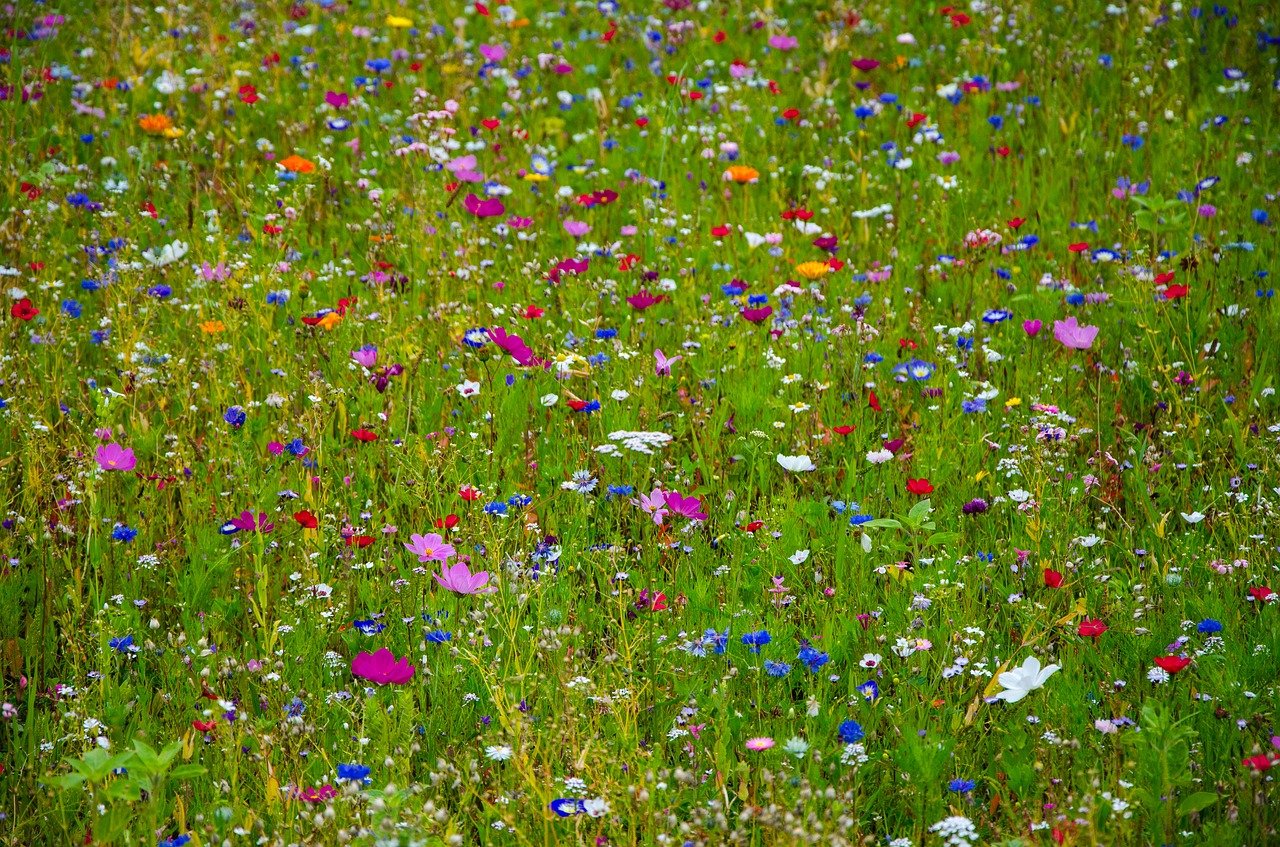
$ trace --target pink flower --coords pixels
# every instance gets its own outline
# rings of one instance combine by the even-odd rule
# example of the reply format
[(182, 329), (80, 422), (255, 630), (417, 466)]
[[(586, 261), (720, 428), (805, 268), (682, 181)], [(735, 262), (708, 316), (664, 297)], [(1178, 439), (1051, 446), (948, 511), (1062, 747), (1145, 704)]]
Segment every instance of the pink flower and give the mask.
[(487, 333), (496, 346), (510, 354), (519, 365), (528, 365), (534, 357), (532, 351), (519, 335), (507, 333), (504, 328), (498, 327), (487, 331)]
[[(460, 595), (469, 595), (483, 592), (488, 593), (485, 589), (489, 576), (487, 572), (483, 571), (473, 574), (465, 562), (459, 561), (458, 563), (445, 569), (439, 574), (434, 574), (435, 578), (440, 585), (446, 589)], [(497, 590), (491, 586), (488, 591)]]
[(794, 49), (798, 44), (798, 38), (782, 34), (777, 34), (769, 37), (768, 44), (771, 48), (783, 51)]
[(376, 347), (372, 345), (365, 345), (359, 349), (351, 352), (351, 358), (358, 364), (365, 368), (370, 369), (376, 366), (378, 358), (378, 351)]
[(1054, 337), (1062, 344), (1070, 349), (1085, 350), (1091, 347), (1099, 331), (1098, 326), (1079, 325), (1075, 317), (1071, 316), (1065, 321), (1054, 321)]
[(506, 47), (499, 45), (481, 44), (478, 49), (481, 55), (487, 62), (498, 63), (502, 62), (505, 58), (507, 54)]
[(414, 675), (415, 667), (409, 663), (408, 657), (397, 659), (389, 649), (383, 648), (374, 653), (360, 652), (351, 663), (352, 675), (380, 685), (394, 684), (398, 685), (407, 683)]
[(681, 360), (682, 356), (678, 355), (673, 357), (668, 357), (660, 348), (654, 350), (655, 362), (655, 376), (671, 375), (671, 366), (677, 361)]
[(744, 744), (748, 750), (758, 752), (767, 750), (773, 747), (775, 743), (773, 739), (768, 737), (755, 737), (747, 740)]
[(573, 237), (581, 237), (590, 231), (590, 227), (587, 223), (570, 219), (566, 219), (563, 224), (565, 231)]
[(95, 455), (96, 460), (102, 470), (127, 471), (133, 470), (136, 464), (136, 458), (134, 452), (130, 449), (113, 442), (99, 447)]
[(668, 511), (666, 507), (666, 493), (659, 487), (655, 487), (649, 495), (641, 495), (639, 503), (643, 511), (652, 516), (655, 524), (661, 526)]
[(685, 497), (673, 491), (666, 494), (665, 502), (671, 514), (685, 517), (694, 520), (705, 521), (709, 517), (706, 513), (701, 511), (702, 504), (699, 498), (691, 496)]
[(494, 198), (482, 199), (473, 193), (467, 195), (463, 203), (468, 212), (479, 218), (495, 217), (504, 214), (506, 210), (501, 200)]
[(411, 535), (411, 543), (407, 543), (403, 546), (412, 553), (418, 556), (420, 562), (440, 561), (447, 562), (456, 552), (455, 548), (444, 541), (441, 535), (434, 533), (425, 536), (416, 534)]
[(1030, 337), (1034, 337), (1038, 334), (1042, 327), (1042, 322), (1038, 319), (1034, 319), (1032, 320), (1025, 320), (1023, 323), (1023, 328), (1026, 334)]

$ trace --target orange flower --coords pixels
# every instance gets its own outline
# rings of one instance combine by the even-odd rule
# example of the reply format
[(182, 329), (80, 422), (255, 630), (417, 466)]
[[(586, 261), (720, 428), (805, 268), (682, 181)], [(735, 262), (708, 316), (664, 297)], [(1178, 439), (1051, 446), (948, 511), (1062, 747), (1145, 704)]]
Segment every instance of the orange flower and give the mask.
[(810, 280), (814, 280), (826, 275), (831, 269), (827, 262), (809, 261), (798, 265), (795, 269), (797, 273), (806, 279)]
[(755, 169), (747, 166), (737, 165), (729, 167), (724, 173), (724, 179), (728, 181), (732, 181), (739, 184), (753, 184), (757, 182), (759, 177), (759, 172)]
[(284, 169), (294, 173), (312, 173), (315, 169), (315, 164), (312, 162), (295, 154), (284, 159), (279, 163)]
[(207, 334), (215, 334), (223, 332), (226, 328), (224, 323), (219, 320), (208, 320), (199, 324), (200, 329)]
[(173, 127), (173, 123), (167, 116), (162, 113), (158, 113), (153, 115), (146, 115), (139, 119), (139, 125), (142, 130), (150, 134), (161, 134)]
[(335, 311), (332, 311), (325, 314), (321, 319), (317, 325), (329, 332), (332, 330), (342, 321), (342, 315)]

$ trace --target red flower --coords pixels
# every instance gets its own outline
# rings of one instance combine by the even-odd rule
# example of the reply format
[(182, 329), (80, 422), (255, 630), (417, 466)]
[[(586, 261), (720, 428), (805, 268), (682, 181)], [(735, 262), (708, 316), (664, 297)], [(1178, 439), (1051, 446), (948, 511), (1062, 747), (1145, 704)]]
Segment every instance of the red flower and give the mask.
[(303, 510), (296, 512), (293, 516), (294, 520), (302, 527), (308, 529), (316, 529), (318, 526), (318, 521), (314, 514), (307, 510)]
[(1002, 146), (995, 148), (996, 154), (1003, 158), (1009, 156), (1011, 149), (1007, 146)]
[(459, 490), (459, 495), (465, 502), (472, 502), (477, 500), (482, 496), (480, 491), (472, 485), (463, 485)]
[(916, 495), (926, 495), (934, 492), (934, 487), (927, 478), (909, 478), (907, 484), (907, 491)]
[(483, 127), (491, 131), (496, 130), (501, 125), (501, 121), (498, 119), (488, 118), (481, 121)]
[(719, 239), (729, 235), (731, 231), (730, 227), (727, 225), (722, 225), (711, 228), (711, 234)]
[(1242, 760), (1243, 765), (1259, 772), (1269, 770), (1275, 763), (1272, 759), (1265, 755), (1256, 755), (1258, 756), (1249, 757)]
[(1055, 589), (1060, 588), (1063, 583), (1064, 578), (1063, 574), (1055, 570), (1046, 567), (1043, 572), (1043, 580), (1046, 587)]
[(193, 720), (191, 724), (196, 730), (205, 733), (212, 732), (216, 726), (216, 722), (213, 720), (205, 721), (197, 720)]
[(1189, 292), (1189, 287), (1185, 285), (1177, 284), (1167, 286), (1164, 292), (1164, 298), (1167, 300), (1175, 300), (1187, 296)]
[(1011, 229), (1017, 230), (1026, 222), (1024, 218), (1016, 217), (1009, 220), (1007, 224)]
[(353, 437), (359, 441), (367, 443), (375, 441), (378, 439), (377, 434), (365, 429), (356, 429), (351, 432), (352, 437)]
[(1157, 286), (1166, 285), (1171, 282), (1175, 276), (1174, 272), (1166, 272), (1157, 275), (1154, 280), (1154, 284)]
[(1068, 251), (1075, 253), (1081, 253), (1088, 250), (1089, 246), (1087, 242), (1072, 243), (1068, 247)]
[(459, 519), (457, 515), (452, 513), (444, 518), (435, 520), (435, 528), (440, 529), (452, 529), (459, 523)]
[(541, 317), (545, 314), (545, 310), (530, 303), (525, 309), (521, 315), (526, 319), (533, 320)]
[(259, 97), (256, 89), (252, 84), (247, 84), (240, 87), (238, 93), (239, 99), (245, 103), (251, 105), (259, 101)]
[(1262, 586), (1255, 586), (1248, 589), (1248, 592), (1253, 600), (1260, 602), (1269, 602), (1277, 595), (1274, 591), (1268, 587)]
[(374, 540), (373, 536), (363, 535), (357, 535), (355, 536), (350, 536), (346, 538), (346, 546), (354, 546), (358, 548), (363, 548), (369, 546)]
[(880, 403), (873, 389), (869, 393), (869, 397), (868, 399), (869, 405), (874, 411), (881, 412), (882, 408)]
[(39, 310), (34, 307), (29, 298), (24, 297), (12, 305), (10, 312), (11, 316), (23, 321), (30, 321), (39, 314)]
[(853, 432), (857, 427), (850, 425), (841, 425), (832, 428), (832, 431), (842, 436), (846, 436)]
[(1181, 657), (1172, 655), (1157, 657), (1153, 662), (1160, 668), (1171, 674), (1175, 674), (1185, 668), (1191, 663), (1191, 659)]
[(799, 109), (794, 108), (790, 108), (782, 112), (782, 117), (787, 120), (796, 120), (800, 115)]
[(764, 526), (764, 522), (761, 520), (756, 520), (749, 523), (744, 527), (744, 531), (751, 533), (756, 532)]
[(1090, 619), (1086, 618), (1079, 623), (1078, 630), (1078, 634), (1083, 637), (1089, 637), (1095, 640), (1108, 630), (1108, 626), (1102, 621), (1097, 619)]
[(906, 122), (909, 129), (914, 129), (919, 124), (928, 119), (926, 114), (920, 113), (913, 113), (908, 117)]

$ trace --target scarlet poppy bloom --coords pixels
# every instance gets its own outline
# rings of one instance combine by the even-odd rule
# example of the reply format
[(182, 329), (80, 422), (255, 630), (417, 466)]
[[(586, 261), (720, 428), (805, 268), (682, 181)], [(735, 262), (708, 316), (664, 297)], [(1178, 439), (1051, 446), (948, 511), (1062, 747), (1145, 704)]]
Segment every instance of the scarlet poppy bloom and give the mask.
[(1175, 674), (1185, 668), (1191, 663), (1191, 659), (1181, 657), (1172, 655), (1157, 657), (1153, 662), (1160, 668), (1171, 674)]
[(756, 520), (749, 523), (744, 527), (744, 531), (751, 533), (756, 532), (764, 526), (764, 522), (760, 520)]
[(1242, 760), (1243, 765), (1259, 772), (1269, 770), (1275, 763), (1272, 759), (1265, 755), (1256, 755), (1258, 756), (1248, 757)]
[(874, 390), (869, 392), (869, 397), (868, 399), (869, 405), (873, 410), (879, 412), (883, 410)]
[(378, 438), (377, 434), (365, 429), (356, 429), (351, 432), (352, 437), (362, 442), (366, 443), (376, 441)]
[(1062, 573), (1052, 569), (1045, 568), (1043, 572), (1043, 580), (1046, 587), (1057, 589), (1063, 584), (1064, 577)]
[(907, 489), (910, 493), (921, 496), (929, 494), (934, 491), (934, 487), (927, 478), (909, 478), (907, 484)]
[(29, 321), (35, 318), (39, 314), (39, 310), (35, 308), (29, 298), (24, 297), (12, 305), (10, 312), (11, 316), (23, 321)]
[(1079, 623), (1078, 630), (1078, 634), (1083, 637), (1087, 637), (1095, 639), (1095, 640), (1107, 631), (1108, 627), (1103, 621), (1096, 619), (1090, 619), (1086, 618)]
[(1070, 244), (1068, 247), (1068, 251), (1075, 253), (1081, 253), (1089, 249), (1088, 243), (1084, 242)]
[(205, 733), (212, 732), (216, 726), (216, 722), (212, 720), (207, 721), (193, 720), (191, 724), (196, 730)]
[(482, 496), (480, 491), (472, 485), (463, 485), (459, 490), (459, 495), (464, 501), (471, 502), (478, 500)]
[(438, 529), (452, 529), (459, 523), (459, 519), (457, 515), (452, 513), (444, 518), (435, 520), (435, 527)]
[(926, 114), (920, 113), (913, 113), (908, 117), (906, 122), (909, 129), (913, 129), (918, 125), (928, 119)]
[(1185, 285), (1177, 284), (1167, 286), (1163, 294), (1165, 300), (1176, 300), (1187, 296), (1189, 292), (1189, 287)]
[(307, 529), (316, 529), (318, 526), (318, 521), (314, 514), (305, 509), (294, 513), (293, 517), (300, 526)]
[(370, 545), (374, 540), (373, 536), (363, 535), (357, 535), (355, 536), (350, 536), (346, 538), (346, 546), (353, 546), (359, 548), (364, 548)]
[(852, 433), (857, 427), (850, 425), (840, 425), (832, 428), (832, 431), (842, 436), (846, 436)]
[(730, 227), (726, 225), (712, 227), (711, 231), (712, 235), (718, 238), (722, 238), (729, 235), (731, 231)]
[(1007, 224), (1011, 229), (1017, 230), (1026, 222), (1024, 218), (1016, 217), (1009, 220)]
[(316, 167), (314, 163), (296, 154), (293, 154), (280, 161), (280, 166), (289, 172), (302, 174), (314, 172)]
[(1255, 586), (1248, 589), (1250, 596), (1255, 600), (1259, 602), (1269, 602), (1275, 596), (1275, 592), (1268, 587), (1262, 586)]
[(1171, 282), (1175, 277), (1175, 272), (1166, 272), (1157, 275), (1154, 279), (1154, 284), (1157, 286), (1166, 285)]

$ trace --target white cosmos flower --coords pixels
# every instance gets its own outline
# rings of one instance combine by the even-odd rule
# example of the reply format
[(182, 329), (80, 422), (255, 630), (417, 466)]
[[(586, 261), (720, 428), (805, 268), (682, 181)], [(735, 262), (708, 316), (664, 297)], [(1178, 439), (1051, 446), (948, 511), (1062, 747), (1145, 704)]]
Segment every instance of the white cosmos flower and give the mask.
[(1205, 515), (1197, 510), (1191, 513), (1180, 513), (1182, 518), (1187, 522), (1191, 524), (1196, 524), (1200, 522), (1204, 519)]
[(1041, 668), (1040, 660), (1033, 656), (1027, 658), (1021, 666), (1000, 674), (997, 682), (1005, 689), (998, 693), (995, 698), (1014, 703), (1019, 701), (1032, 691), (1043, 687), (1048, 678), (1059, 670), (1061, 666), (1054, 664)]
[(779, 465), (789, 472), (808, 472), (816, 469), (816, 467), (808, 455), (792, 456), (778, 454), (776, 458)]
[(541, 404), (545, 407), (549, 407), (553, 406), (557, 403), (559, 398), (557, 394), (550, 394), (543, 395), (540, 400)]
[(143, 252), (143, 258), (157, 267), (162, 267), (177, 261), (184, 257), (189, 249), (189, 244), (178, 240), (165, 245), (158, 251), (153, 248)]
[(866, 459), (873, 464), (878, 464), (886, 462), (893, 458), (893, 452), (887, 449), (883, 449), (875, 451), (867, 452)]
[(481, 386), (477, 381), (465, 380), (462, 383), (456, 386), (456, 390), (464, 397), (479, 396)]
[(810, 555), (810, 550), (805, 549), (796, 551), (790, 558), (790, 560), (793, 564), (798, 565), (802, 564), (807, 561)]

